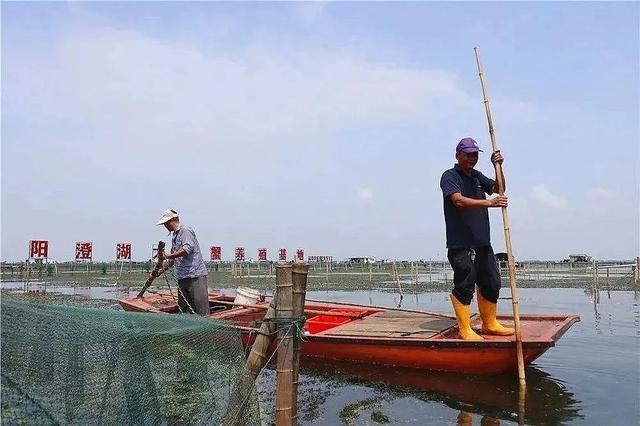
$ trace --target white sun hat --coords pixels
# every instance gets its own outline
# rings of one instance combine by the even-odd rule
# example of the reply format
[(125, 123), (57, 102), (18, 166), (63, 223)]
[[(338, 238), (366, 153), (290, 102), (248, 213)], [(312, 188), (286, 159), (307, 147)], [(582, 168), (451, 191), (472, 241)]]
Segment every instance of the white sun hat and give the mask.
[(177, 212), (171, 209), (166, 209), (163, 213), (160, 219), (157, 223), (156, 225), (161, 225), (165, 223), (174, 218), (177, 218), (178, 216)]

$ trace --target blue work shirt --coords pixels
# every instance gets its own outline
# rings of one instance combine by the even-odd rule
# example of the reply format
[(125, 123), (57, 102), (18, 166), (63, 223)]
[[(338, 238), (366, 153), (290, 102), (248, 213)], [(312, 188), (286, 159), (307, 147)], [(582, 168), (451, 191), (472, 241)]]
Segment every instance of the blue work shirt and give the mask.
[(446, 227), (447, 248), (451, 249), (490, 246), (490, 228), (487, 208), (471, 209), (461, 209), (456, 207), (451, 200), (451, 195), (457, 192), (468, 198), (479, 199), (486, 199), (485, 193), (491, 194), (495, 181), (485, 176), (480, 172), (474, 169), (470, 176), (465, 175), (460, 166), (456, 163), (453, 168), (445, 171), (441, 177), (440, 186), (443, 192), (444, 212)]
[(192, 278), (202, 277), (207, 275), (207, 269), (202, 257), (200, 246), (193, 229), (182, 224), (180, 224), (178, 229), (173, 232), (171, 254), (181, 249), (185, 250), (187, 254), (185, 256), (172, 259), (175, 269), (177, 279)]

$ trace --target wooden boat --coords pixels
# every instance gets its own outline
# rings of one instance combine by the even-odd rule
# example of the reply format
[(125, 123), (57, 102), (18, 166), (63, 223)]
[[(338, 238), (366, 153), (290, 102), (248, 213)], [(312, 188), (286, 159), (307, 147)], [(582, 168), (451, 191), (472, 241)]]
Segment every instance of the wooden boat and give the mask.
[[(457, 324), (453, 315), (396, 308), (371, 307), (363, 305), (318, 301), (308, 301), (305, 305), (306, 322), (304, 326), (305, 339), (302, 344), (302, 355), (306, 356), (364, 363), (463, 373), (490, 374), (517, 371), (515, 340), (514, 336), (487, 336), (481, 341), (466, 341), (459, 338)], [(531, 363), (551, 347), (572, 325), (581, 319), (577, 316), (559, 314), (555, 315), (521, 315), (521, 329), (525, 364)], [(241, 330), (244, 345), (253, 343), (257, 329), (266, 312), (267, 302), (238, 306), (234, 304), (234, 296), (209, 293), (210, 318), (232, 321), (233, 326)], [(138, 298), (123, 299), (118, 303), (127, 311), (166, 313), (178, 313), (178, 308), (174, 296), (168, 293), (157, 293)], [(513, 323), (512, 315), (499, 315), (498, 319), (507, 326)], [(472, 319), (472, 327), (479, 329), (481, 325), (480, 319), (475, 315)]]

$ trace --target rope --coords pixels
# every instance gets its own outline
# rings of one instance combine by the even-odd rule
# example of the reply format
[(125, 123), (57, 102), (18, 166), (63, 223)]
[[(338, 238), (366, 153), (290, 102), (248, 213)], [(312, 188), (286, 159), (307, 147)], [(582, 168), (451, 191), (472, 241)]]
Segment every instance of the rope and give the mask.
[[(288, 335), (290, 330), (294, 327), (294, 321), (289, 321), (285, 318), (280, 318), (278, 319), (274, 318), (275, 322), (270, 319), (264, 321), (273, 322), (277, 324), (282, 323), (288, 323), (289, 327), (287, 328), (283, 337), (280, 341), (271, 355), (265, 362), (261, 369), (258, 372), (257, 377), (262, 373), (269, 363), (277, 353), (279, 348), (284, 341)], [(231, 424), (235, 424), (238, 417), (241, 412), (243, 407), (249, 399), (252, 393), (247, 391), (247, 394), (238, 408), (234, 417)], [(252, 391), (255, 386), (255, 379), (251, 387), (251, 391)], [(282, 322), (277, 320), (284, 320)]]
[(171, 268), (165, 272), (164, 276), (170, 291), (170, 293), (178, 306), (179, 311), (184, 314), (184, 312), (180, 306), (179, 299), (177, 302), (172, 290), (167, 275), (170, 271), (173, 280), (174, 278), (177, 284), (176, 286), (178, 290), (179, 296), (182, 296), (182, 300), (185, 302), (191, 313), (191, 314), (195, 314), (195, 311), (185, 296), (179, 284), (174, 272), (173, 268)]

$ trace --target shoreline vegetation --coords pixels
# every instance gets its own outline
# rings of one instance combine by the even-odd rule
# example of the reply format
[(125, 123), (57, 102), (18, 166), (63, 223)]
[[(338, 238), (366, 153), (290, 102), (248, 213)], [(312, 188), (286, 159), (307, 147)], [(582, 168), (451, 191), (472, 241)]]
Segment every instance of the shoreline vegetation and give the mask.
[[(368, 265), (351, 265), (346, 263), (310, 264), (308, 283), (308, 291), (336, 290), (353, 291), (377, 290), (395, 292), (401, 288), (406, 294), (448, 290), (452, 287), (453, 272), (447, 262), (403, 262), (396, 262), (395, 272), (393, 262), (386, 263), (378, 262)], [(140, 288), (148, 276), (153, 264), (140, 262), (120, 264), (106, 262), (86, 264), (63, 263), (59, 264), (32, 264), (28, 271), (23, 263), (3, 263), (0, 274), (0, 282), (43, 284), (53, 286), (74, 286)], [(634, 265), (626, 261), (599, 261), (595, 263), (577, 263), (533, 261), (517, 263), (516, 274), (518, 288), (589, 288), (596, 284), (600, 287), (612, 290), (631, 290), (640, 288), (640, 284), (634, 283)], [(208, 284), (210, 289), (222, 289), (248, 287), (263, 291), (272, 291), (275, 287), (275, 262), (246, 262), (239, 264), (225, 262), (209, 264)], [(151, 290), (167, 290), (167, 280), (161, 277), (152, 285)], [(500, 267), (504, 287), (508, 286), (508, 272), (506, 267)], [(175, 277), (167, 276), (171, 285), (175, 285)]]

